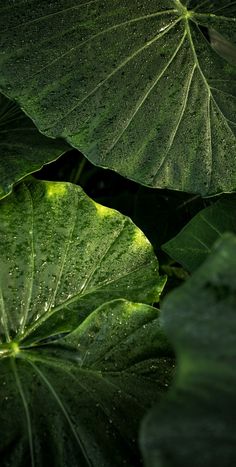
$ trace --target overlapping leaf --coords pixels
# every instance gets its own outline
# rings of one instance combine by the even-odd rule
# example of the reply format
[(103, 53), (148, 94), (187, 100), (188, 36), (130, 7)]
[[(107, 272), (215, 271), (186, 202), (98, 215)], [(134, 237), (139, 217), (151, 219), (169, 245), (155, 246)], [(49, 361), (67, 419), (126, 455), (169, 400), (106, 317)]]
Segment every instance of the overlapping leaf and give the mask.
[(17, 105), (6, 98), (2, 95), (0, 95), (0, 188), (0, 198), (4, 197), (12, 191), (13, 184), (17, 182), (34, 171), (39, 170), (43, 165), (56, 159), (62, 154), (70, 149), (63, 141), (54, 141), (42, 135), (37, 129), (29, 118), (21, 111)]
[(184, 285), (170, 295), (163, 305), (162, 313), (164, 328), (175, 348), (177, 356), (177, 375), (175, 383), (167, 396), (159, 406), (151, 411), (145, 421), (142, 432), (142, 446), (146, 467), (230, 467), (235, 464), (236, 446), (235, 424), (236, 410), (235, 388), (236, 382), (236, 371), (235, 367), (236, 347), (236, 236), (227, 235), (219, 242), (212, 254)]
[(162, 248), (166, 252), (175, 260), (181, 264), (189, 271), (195, 270), (208, 256), (212, 251), (213, 243), (226, 232), (236, 233), (236, 199), (227, 200), (221, 200), (198, 213), (178, 234), (178, 235), (165, 244)]
[(44, 133), (54, 137), (62, 136), (79, 149), (95, 164), (111, 168), (128, 177), (146, 185), (206, 194), (234, 190), (236, 186), (236, 84), (236, 67), (234, 61), (230, 59), (236, 43), (236, 10), (234, 1), (207, 1), (150, 0), (141, 4), (139, 0), (93, 0), (89, 1), (59, 0), (53, 2), (9, 1), (3, 0), (0, 11), (2, 36), (1, 71), (0, 84), (6, 94), (18, 100)]
[(140, 455), (135, 441), (141, 416), (154, 399), (158, 399), (169, 383), (173, 367), (172, 352), (159, 324), (159, 312), (149, 305), (132, 303), (123, 299), (136, 299), (147, 303), (157, 301), (165, 281), (158, 273), (158, 263), (149, 242), (132, 221), (115, 211), (99, 205), (87, 197), (81, 189), (72, 184), (32, 181), (18, 184), (11, 195), (0, 202), (0, 424), (1, 428), (0, 447), (1, 465), (5, 467), (21, 466), (43, 467), (46, 463), (56, 467), (87, 466), (119, 466), (125, 463), (139, 465)]
[(0, 444), (1, 466), (13, 467), (23, 465), (27, 467), (42, 467), (49, 464), (53, 467), (92, 466), (107, 467), (125, 465), (140, 465), (140, 456), (136, 442), (139, 423), (146, 407), (158, 399), (169, 383), (172, 371), (172, 361), (168, 344), (159, 324), (158, 310), (147, 305), (132, 304), (123, 300), (115, 300), (98, 308), (77, 328), (66, 337), (43, 346), (37, 343), (32, 347), (24, 348), (20, 341), (6, 345), (0, 345), (0, 413), (1, 431)]
[(71, 184), (32, 181), (19, 185), (10, 197), (3, 200), (0, 204), (0, 336), (4, 342), (16, 336), (28, 336), (35, 332), (38, 340), (40, 331), (42, 337), (61, 331), (69, 331), (77, 325), (92, 311), (103, 303), (116, 298), (122, 298), (148, 303), (158, 301), (165, 279), (159, 277), (157, 260), (150, 244), (140, 230), (127, 218), (116, 211), (100, 206), (87, 197), (81, 189)]

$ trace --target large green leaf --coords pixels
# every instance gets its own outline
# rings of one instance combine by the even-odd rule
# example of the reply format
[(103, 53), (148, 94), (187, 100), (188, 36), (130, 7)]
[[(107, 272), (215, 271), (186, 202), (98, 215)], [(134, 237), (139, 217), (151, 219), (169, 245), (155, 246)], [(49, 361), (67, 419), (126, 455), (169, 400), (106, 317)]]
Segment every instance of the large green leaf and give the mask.
[(212, 251), (213, 243), (226, 232), (231, 232), (236, 233), (236, 198), (217, 202), (198, 213), (175, 237), (162, 246), (163, 250), (169, 254), (174, 259), (181, 264), (189, 271), (195, 270), (208, 256)]
[(41, 346), (39, 342), (25, 348), (20, 339), (0, 346), (0, 420), (1, 430), (0, 445), (1, 467), (43, 467), (47, 465), (54, 467), (105, 467), (140, 464), (140, 457), (136, 441), (140, 419), (148, 406), (157, 401), (170, 382), (173, 365), (170, 349), (159, 323), (158, 310), (147, 305), (135, 304), (122, 300), (116, 300), (103, 305), (97, 309), (78, 327), (65, 337)]
[(177, 290), (171, 293), (164, 303), (162, 313), (162, 324), (175, 348), (177, 356), (177, 377), (173, 387), (163, 402), (149, 413), (143, 426), (141, 439), (146, 467), (230, 467), (235, 464), (236, 448), (235, 420), (236, 414), (236, 399), (235, 395), (236, 379), (236, 273), (236, 236), (227, 235), (218, 243), (213, 253), (207, 260), (194, 274), (191, 279)]
[[(45, 134), (55, 137), (61, 136), (84, 153), (93, 163), (116, 170), (120, 173), (145, 185), (208, 194), (236, 189), (236, 84), (236, 65), (230, 58), (236, 42), (236, 8), (234, 0), (229, 0), (222, 6), (222, 0), (209, 1), (150, 0), (146, 2), (121, 0), (59, 0), (52, 2), (37, 2), (33, 0), (2, 0), (0, 12), (2, 43), (0, 85), (5, 93), (18, 101)], [(211, 42), (207, 40), (204, 29), (208, 28)]]
[(62, 154), (70, 149), (63, 141), (54, 141), (44, 136), (40, 133), (29, 118), (21, 111), (17, 105), (0, 94), (0, 145), (1, 149), (0, 160), (0, 198), (4, 197), (12, 191), (13, 184), (35, 171), (40, 169), (43, 165), (56, 159)]
[(32, 181), (18, 185), (13, 193), (0, 202), (0, 339), (7, 340), (16, 336), (27, 336), (40, 333), (42, 338), (53, 333), (69, 331), (77, 325), (92, 311), (105, 302), (117, 298), (121, 298), (148, 303), (157, 301), (166, 280), (158, 275), (158, 263), (151, 245), (139, 229), (134, 225), (130, 219), (113, 210), (97, 204), (85, 195), (80, 187), (67, 183), (56, 183)]

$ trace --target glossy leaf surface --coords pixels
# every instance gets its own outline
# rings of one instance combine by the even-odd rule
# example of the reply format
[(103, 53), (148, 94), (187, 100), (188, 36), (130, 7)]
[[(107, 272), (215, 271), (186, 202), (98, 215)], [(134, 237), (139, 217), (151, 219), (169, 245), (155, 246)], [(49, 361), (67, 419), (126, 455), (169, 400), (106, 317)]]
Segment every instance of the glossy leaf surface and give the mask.
[(150, 0), (142, 3), (138, 0), (94, 0), (88, 1), (60, 0), (48, 2), (2, 0), (0, 12), (2, 37), (1, 70), (0, 84), (3, 92), (17, 100), (36, 123), (42, 132), (52, 137), (62, 137), (79, 149), (95, 164), (113, 169), (121, 174), (148, 186), (208, 194), (236, 189), (236, 64), (230, 59), (236, 43), (236, 9), (234, 0), (227, 1), (223, 6), (221, 0), (209, 1)]
[(236, 451), (235, 419), (236, 413), (235, 387), (236, 383), (236, 371), (235, 367), (236, 347), (236, 236), (228, 235), (218, 242), (212, 254), (184, 285), (170, 294), (163, 304), (162, 315), (162, 323), (167, 334), (176, 351), (177, 357), (177, 374), (175, 383), (161, 404), (149, 412), (142, 429), (141, 443), (147, 467), (229, 467), (234, 464)]
[(85, 195), (80, 187), (67, 183), (57, 183), (33, 181), (18, 185), (12, 195), (0, 202), (0, 285), (0, 338), (3, 342), (16, 337), (37, 340), (57, 333), (70, 331), (77, 325), (92, 311), (105, 302), (117, 298), (121, 298), (148, 303), (157, 302), (166, 280), (158, 275), (158, 263), (151, 245), (139, 229), (127, 218), (116, 211), (97, 204)]
[(32, 122), (20, 109), (17, 105), (0, 94), (0, 198), (4, 197), (12, 191), (13, 184), (17, 182), (26, 176), (40, 169), (43, 165), (53, 161), (71, 148), (62, 141), (54, 141), (44, 136), (40, 133)]
[(214, 242), (226, 232), (236, 233), (236, 199), (217, 201), (215, 204), (201, 211), (172, 239), (163, 246), (162, 249), (189, 271), (193, 271), (208, 257), (212, 250)]
[(140, 456), (136, 443), (139, 422), (147, 407), (159, 399), (162, 392), (166, 390), (170, 380), (173, 366), (169, 346), (159, 324), (158, 310), (147, 305), (135, 304), (121, 300), (116, 300), (103, 305), (92, 313), (82, 324), (65, 337), (43, 345), (37, 342), (25, 348), (21, 341), (0, 345), (0, 410), (1, 432), (0, 443), (1, 467), (28, 466), (42, 467), (49, 464), (54, 467), (91, 466), (107, 467), (125, 465), (140, 465)]

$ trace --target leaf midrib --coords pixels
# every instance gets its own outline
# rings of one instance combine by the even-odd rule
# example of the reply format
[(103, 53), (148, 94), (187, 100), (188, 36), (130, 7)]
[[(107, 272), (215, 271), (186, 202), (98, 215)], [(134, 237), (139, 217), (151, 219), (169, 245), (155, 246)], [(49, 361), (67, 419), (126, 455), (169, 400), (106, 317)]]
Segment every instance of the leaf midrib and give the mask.
[(21, 337), (20, 335), (22, 341), (24, 339), (33, 332), (52, 316), (57, 312), (77, 301), (81, 300), (85, 297), (91, 294), (95, 293), (103, 287), (119, 281), (128, 276), (138, 271), (143, 268), (147, 267), (151, 263), (144, 263), (143, 265), (139, 265), (136, 269), (134, 269), (123, 275), (111, 281), (102, 283), (97, 287), (91, 288), (90, 291), (83, 293), (80, 291), (75, 295), (59, 305), (54, 308), (49, 310), (44, 314), (36, 321), (34, 322), (32, 326), (27, 329), (25, 333)]
[(193, 12), (193, 16), (196, 18), (200, 18), (203, 17), (207, 18), (212, 19), (212, 18), (221, 20), (226, 21), (228, 21), (236, 23), (236, 18), (234, 18), (218, 15), (211, 13), (197, 13)]
[(28, 437), (30, 453), (31, 463), (31, 467), (35, 467), (35, 457), (33, 443), (33, 438), (31, 420), (30, 415), (29, 408), (22, 384), (20, 378), (18, 374), (16, 363), (14, 358), (10, 358), (10, 362), (15, 379), (16, 383), (22, 402), (24, 409), (26, 420), (27, 425)]
[(66, 419), (75, 438), (78, 444), (78, 445), (82, 452), (88, 466), (92, 467), (92, 464), (89, 458), (89, 455), (87, 449), (86, 449), (82, 440), (75, 429), (74, 425), (69, 414), (67, 409), (63, 403), (61, 399), (54, 388), (51, 383), (46, 376), (32, 361), (28, 361), (28, 362), (38, 374), (40, 378), (48, 388), (52, 395), (56, 401)]

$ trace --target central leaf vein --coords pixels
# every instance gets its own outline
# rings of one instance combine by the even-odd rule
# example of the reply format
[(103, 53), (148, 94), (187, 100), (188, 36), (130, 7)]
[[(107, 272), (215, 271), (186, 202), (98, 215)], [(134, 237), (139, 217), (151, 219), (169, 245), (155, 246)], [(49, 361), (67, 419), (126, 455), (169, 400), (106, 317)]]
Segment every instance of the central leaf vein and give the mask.
[(89, 458), (89, 456), (83, 442), (75, 429), (74, 425), (68, 412), (66, 408), (61, 399), (48, 379), (45, 375), (32, 361), (28, 360), (28, 362), (34, 369), (38, 374), (44, 383), (48, 388), (53, 397), (56, 401), (61, 410), (64, 415), (73, 434), (78, 444), (89, 467), (92, 467), (92, 464)]
[(26, 397), (24, 393), (23, 387), (19, 377), (15, 361), (15, 359), (11, 358), (11, 364), (12, 368), (15, 378), (17, 387), (19, 391), (20, 396), (22, 400), (23, 405), (26, 417), (27, 426), (30, 452), (31, 460), (31, 467), (35, 467), (35, 459), (33, 443), (32, 427), (31, 423), (31, 419), (28, 405)]

